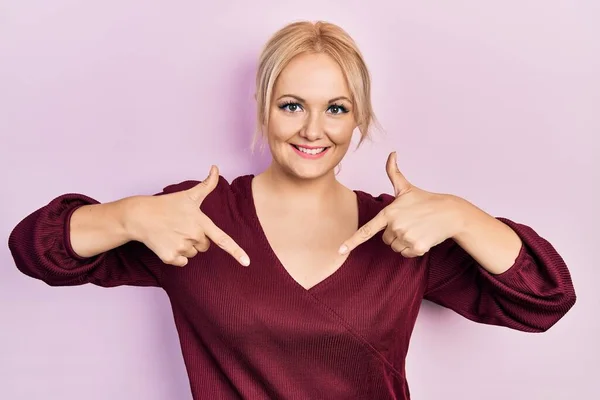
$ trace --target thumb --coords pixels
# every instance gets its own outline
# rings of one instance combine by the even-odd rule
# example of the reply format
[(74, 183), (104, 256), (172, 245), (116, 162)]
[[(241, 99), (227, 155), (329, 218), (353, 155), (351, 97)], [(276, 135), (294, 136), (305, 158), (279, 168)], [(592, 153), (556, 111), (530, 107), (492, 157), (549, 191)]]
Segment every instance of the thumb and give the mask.
[(404, 193), (410, 189), (411, 185), (408, 181), (400, 171), (397, 165), (397, 157), (396, 152), (392, 152), (388, 157), (386, 165), (386, 171), (389, 178), (393, 186), (396, 197)]
[(193, 187), (188, 190), (188, 191), (192, 198), (196, 201), (201, 202), (214, 190), (218, 183), (219, 179), (219, 174), (218, 167), (213, 165), (210, 169), (208, 177)]

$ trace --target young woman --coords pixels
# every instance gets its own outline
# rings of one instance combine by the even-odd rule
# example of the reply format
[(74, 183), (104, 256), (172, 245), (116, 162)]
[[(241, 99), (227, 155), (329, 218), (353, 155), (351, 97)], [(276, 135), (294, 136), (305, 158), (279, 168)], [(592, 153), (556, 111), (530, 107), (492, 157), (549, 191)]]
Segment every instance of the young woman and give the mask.
[(170, 297), (194, 399), (410, 399), (404, 368), (410, 337), (422, 299), (429, 299), (472, 320), (530, 332), (547, 331), (574, 305), (576, 298), (569, 271), (554, 247), (526, 225), (491, 216), (458, 196), (426, 192), (409, 182), (396, 167), (395, 153), (390, 155), (386, 168), (395, 193), (376, 196), (346, 188), (337, 181), (334, 170), (347, 152), (355, 128), (365, 137), (373, 119), (369, 74), (355, 42), (341, 29), (333, 24), (304, 22), (287, 25), (269, 40), (260, 58), (256, 92), (259, 125), (272, 153), (272, 163), (262, 174), (241, 176), (230, 182), (219, 176), (215, 166), (201, 183), (188, 181), (169, 186), (156, 196), (135, 196), (104, 204), (82, 194), (64, 194), (25, 218), (11, 233), (9, 245), (19, 270), (52, 286), (91, 284), (107, 287), (121, 285), (160, 286)]

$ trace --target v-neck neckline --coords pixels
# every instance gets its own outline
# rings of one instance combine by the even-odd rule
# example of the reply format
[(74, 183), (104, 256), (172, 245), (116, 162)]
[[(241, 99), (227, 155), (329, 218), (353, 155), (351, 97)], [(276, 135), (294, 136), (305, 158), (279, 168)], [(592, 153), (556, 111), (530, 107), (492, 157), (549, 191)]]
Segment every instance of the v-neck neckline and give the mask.
[[(360, 252), (361, 246), (359, 246), (351, 252), (340, 266), (330, 274), (307, 289), (293, 277), (285, 267), (277, 255), (267, 237), (259, 218), (253, 193), (252, 182), (255, 176), (251, 174), (243, 177), (242, 181), (249, 212), (249, 219), (256, 233), (257, 244), (264, 248), (268, 254), (269, 261), (272, 261), (275, 266), (274, 270), (293, 286), (305, 293), (312, 293), (327, 286), (341, 278), (351, 266), (355, 260), (358, 252)], [(361, 192), (357, 190), (353, 190), (356, 197), (356, 204), (358, 215), (358, 228), (367, 223), (367, 219), (366, 207), (361, 196)]]

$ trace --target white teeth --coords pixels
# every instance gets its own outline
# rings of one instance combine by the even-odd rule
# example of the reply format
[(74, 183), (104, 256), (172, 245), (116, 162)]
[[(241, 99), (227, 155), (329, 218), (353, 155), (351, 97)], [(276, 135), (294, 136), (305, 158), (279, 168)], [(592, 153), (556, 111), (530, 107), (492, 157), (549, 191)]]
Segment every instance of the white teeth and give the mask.
[(325, 147), (319, 148), (309, 149), (297, 146), (296, 148), (300, 151), (307, 154), (311, 155), (315, 155), (320, 153), (324, 151), (326, 149)]

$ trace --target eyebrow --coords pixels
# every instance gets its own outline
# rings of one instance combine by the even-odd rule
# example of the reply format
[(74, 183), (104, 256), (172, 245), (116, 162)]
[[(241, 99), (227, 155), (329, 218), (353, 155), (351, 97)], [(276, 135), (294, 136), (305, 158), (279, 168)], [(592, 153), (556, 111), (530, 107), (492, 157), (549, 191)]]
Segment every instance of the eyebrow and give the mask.
[[(290, 94), (285, 94), (281, 96), (276, 100), (279, 100), (285, 97), (290, 97), (294, 98), (300, 102), (305, 103), (307, 102), (302, 98), (298, 96)], [(339, 96), (329, 100), (328, 103), (332, 103), (339, 100), (345, 100), (352, 104), (352, 102), (348, 97), (344, 96)]]

